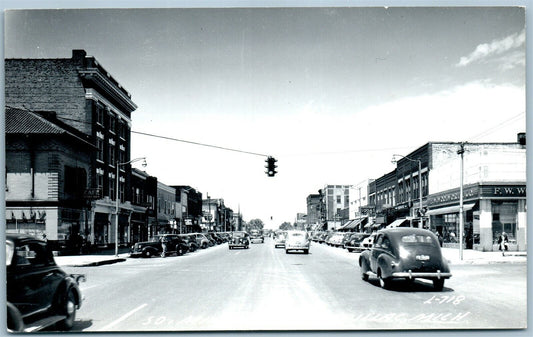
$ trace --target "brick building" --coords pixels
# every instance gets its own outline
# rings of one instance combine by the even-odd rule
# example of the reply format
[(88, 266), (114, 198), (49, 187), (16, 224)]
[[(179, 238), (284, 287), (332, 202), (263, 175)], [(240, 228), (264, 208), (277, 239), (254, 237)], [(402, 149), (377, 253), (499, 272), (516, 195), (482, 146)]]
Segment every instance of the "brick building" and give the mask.
[(40, 237), (45, 237), (49, 240), (65, 243), (80, 233), (85, 236), (90, 233), (88, 215), (91, 207), (86, 198), (91, 154), (96, 148), (86, 140), (83, 134), (56, 118), (53, 112), (33, 112), (28, 110), (6, 107), (6, 193), (6, 232), (21, 232)]
[[(128, 244), (130, 230), (129, 226), (132, 212), (130, 183), (131, 167), (128, 163), (130, 159), (130, 144), (131, 114), (137, 108), (130, 95), (93, 56), (88, 56), (84, 50), (73, 50), (71, 58), (43, 59), (5, 59), (5, 101), (8, 106), (19, 108), (26, 108), (33, 111), (55, 111), (59, 120), (79, 131), (82, 138), (97, 147), (90, 155), (87, 171), (87, 191), (91, 191), (85, 201), (91, 204), (87, 222), (89, 227), (87, 236), (92, 244), (105, 245), (113, 243), (117, 240), (122, 244)], [(119, 208), (118, 225), (114, 215), (117, 188), (119, 193)], [(115, 238), (115, 226), (118, 226), (119, 237)], [(115, 175), (119, 166), (119, 177)]]

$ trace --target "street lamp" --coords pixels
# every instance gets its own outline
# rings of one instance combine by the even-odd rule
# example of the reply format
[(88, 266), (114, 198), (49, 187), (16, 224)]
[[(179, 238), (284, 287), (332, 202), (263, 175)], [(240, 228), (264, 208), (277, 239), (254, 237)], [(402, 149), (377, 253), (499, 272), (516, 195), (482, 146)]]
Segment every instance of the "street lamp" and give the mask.
[(419, 207), (420, 219), (419, 228), (422, 224), (422, 204), (423, 206), (422, 198), (423, 200), (422, 191), (422, 187), (421, 166), (421, 160), (419, 159), (412, 159), (398, 154), (394, 154), (391, 161), (394, 165), (395, 164), (399, 161), (395, 157), (398, 156), (413, 162), (418, 162), (418, 166), (419, 186)]
[(147, 166), (146, 159), (146, 157), (139, 157), (141, 158), (136, 158), (126, 162), (120, 163), (119, 164), (117, 160), (116, 167), (116, 184), (115, 189), (116, 189), (115, 212), (115, 221), (116, 219), (115, 226), (115, 256), (119, 257), (118, 256), (118, 237), (119, 215), (119, 170), (120, 166), (126, 165), (140, 160), (143, 160), (142, 166), (145, 167)]

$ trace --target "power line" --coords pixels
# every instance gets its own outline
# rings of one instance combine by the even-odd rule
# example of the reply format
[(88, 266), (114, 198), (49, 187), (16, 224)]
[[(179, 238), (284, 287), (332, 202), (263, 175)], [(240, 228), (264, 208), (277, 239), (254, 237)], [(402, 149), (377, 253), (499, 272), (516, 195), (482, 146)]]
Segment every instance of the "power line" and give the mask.
[(269, 155), (252, 152), (235, 149), (224, 147), (213, 145), (196, 142), (184, 140), (179, 139), (170, 137), (157, 135), (148, 133), (141, 132), (132, 130), (131, 133), (133, 133), (147, 136), (157, 138), (169, 140), (186, 143), (191, 144), (208, 147), (219, 149), (236, 152), (254, 155), (260, 156), (269, 157)]
[(501, 122), (497, 125), (482, 132), (472, 137), (469, 141), (472, 141), (476, 139), (481, 137), (486, 136), (498, 130), (499, 129), (503, 126), (512, 122), (513, 122), (521, 117), (521, 116), (525, 114), (525, 112), (522, 112), (508, 119)]

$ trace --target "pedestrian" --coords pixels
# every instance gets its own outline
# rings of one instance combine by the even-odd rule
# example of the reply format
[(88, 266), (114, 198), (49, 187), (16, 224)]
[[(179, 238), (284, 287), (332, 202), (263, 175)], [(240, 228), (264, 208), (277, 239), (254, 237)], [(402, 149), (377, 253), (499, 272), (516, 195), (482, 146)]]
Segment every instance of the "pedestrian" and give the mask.
[(444, 246), (443, 245), (443, 238), (437, 230), (436, 235), (437, 236), (439, 243), (440, 247)]
[(166, 236), (163, 235), (160, 240), (162, 248), (161, 257), (165, 258), (166, 257), (167, 247), (167, 240)]
[(505, 251), (509, 250), (508, 249), (508, 238), (506, 233), (504, 232), (502, 232), (498, 239), (499, 250), (502, 251), (502, 256), (505, 256)]

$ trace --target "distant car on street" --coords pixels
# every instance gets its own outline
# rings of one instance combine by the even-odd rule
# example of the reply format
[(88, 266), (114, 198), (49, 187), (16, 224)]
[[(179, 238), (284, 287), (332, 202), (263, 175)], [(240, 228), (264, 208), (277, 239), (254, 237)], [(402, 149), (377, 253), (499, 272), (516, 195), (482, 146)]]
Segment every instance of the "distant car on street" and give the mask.
[(228, 244), (229, 244), (229, 248), (230, 250), (238, 247), (248, 249), (250, 244), (250, 241), (248, 233), (241, 231), (237, 231), (232, 233), (232, 236)]
[(252, 230), (250, 230), (250, 242), (253, 243), (258, 241), (262, 243), (264, 243), (264, 237), (261, 232), (261, 231), (254, 229)]
[(54, 326), (56, 330), (70, 330), (73, 326), (77, 311), (82, 303), (82, 295), (78, 285), (80, 281), (85, 281), (85, 276), (81, 274), (68, 274), (59, 267), (55, 262), (52, 251), (46, 242), (30, 236), (6, 234), (6, 270), (7, 316), (7, 328), (9, 332), (31, 332)]
[(130, 251), (130, 257), (140, 257), (149, 258), (153, 256), (157, 256), (161, 255), (163, 251), (161, 239), (162, 240), (163, 237), (166, 241), (167, 249), (165, 255), (170, 255), (174, 254), (178, 256), (185, 254), (189, 250), (189, 246), (183, 239), (180, 235), (176, 234), (160, 234), (154, 236), (150, 241), (140, 242), (134, 244)]
[(306, 231), (294, 230), (287, 231), (285, 243), (285, 252), (287, 253), (290, 251), (301, 250), (305, 254), (309, 254), (310, 244), (310, 237)]
[(179, 235), (188, 246), (188, 250), (189, 252), (193, 252), (199, 249), (199, 246), (197, 242), (196, 241), (196, 236), (192, 234), (179, 234)]
[(432, 231), (416, 228), (402, 228), (398, 227), (379, 231), (371, 249), (363, 251), (359, 258), (359, 264), (363, 280), (368, 280), (370, 276), (378, 277), (381, 288), (389, 288), (391, 279), (398, 279), (413, 280), (418, 278), (431, 280), (436, 291), (443, 291), (444, 281), (452, 276), (449, 266), (442, 254), (438, 239)]
[(360, 252), (364, 249), (362, 245), (362, 241), (366, 238), (370, 236), (370, 234), (366, 233), (353, 233), (347, 241), (344, 246), (349, 252)]
[(281, 232), (277, 232), (275, 237), (274, 240), (274, 244), (275, 248), (284, 248), (285, 246), (285, 242), (287, 234), (287, 231), (279, 231)]

